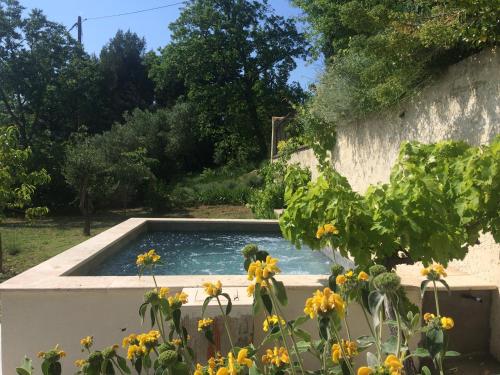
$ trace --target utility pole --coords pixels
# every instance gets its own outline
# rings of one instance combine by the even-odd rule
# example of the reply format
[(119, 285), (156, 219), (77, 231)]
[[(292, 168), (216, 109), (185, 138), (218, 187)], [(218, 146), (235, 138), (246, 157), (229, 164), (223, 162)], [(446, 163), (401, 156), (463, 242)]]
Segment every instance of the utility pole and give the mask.
[(78, 43), (81, 44), (82, 42), (82, 20), (81, 16), (78, 16), (77, 22), (78, 38)]

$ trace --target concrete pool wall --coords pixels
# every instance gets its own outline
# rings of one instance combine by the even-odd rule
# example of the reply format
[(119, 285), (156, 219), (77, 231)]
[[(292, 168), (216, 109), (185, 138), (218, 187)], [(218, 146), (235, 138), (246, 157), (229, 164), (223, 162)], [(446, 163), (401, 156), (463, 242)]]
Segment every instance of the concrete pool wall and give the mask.
[[(149, 323), (142, 326), (137, 312), (145, 291), (154, 287), (151, 277), (123, 276), (83, 276), (90, 267), (118, 250), (120, 246), (147, 230), (164, 230), (169, 229), (242, 231), (240, 230), (278, 231), (278, 222), (273, 220), (156, 219), (142, 219), (134, 218), (126, 221), (74, 247), (11, 279), (0, 285), (0, 295), (2, 307), (2, 362), (3, 374), (15, 374), (15, 368), (26, 354), (34, 360), (35, 367), (39, 364), (35, 353), (47, 350), (58, 344), (69, 354), (63, 361), (63, 370), (65, 374), (75, 373), (74, 360), (81, 357), (79, 341), (82, 336), (94, 335), (97, 349), (120, 342), (125, 335), (150, 330)], [(199, 360), (203, 361), (207, 353), (206, 343), (196, 330), (196, 321), (200, 317), (203, 292), (201, 286), (203, 282), (221, 280), (225, 289), (233, 298), (234, 307), (232, 328), (237, 341), (243, 342), (253, 340), (258, 341), (262, 336), (262, 317), (251, 317), (251, 299), (247, 297), (245, 290), (248, 283), (245, 275), (192, 275), (188, 276), (157, 276), (158, 285), (169, 287), (173, 293), (182, 290), (189, 294), (189, 303), (183, 307), (183, 315)], [(290, 302), (285, 314), (290, 319), (302, 314), (304, 301), (313, 291), (326, 285), (328, 278), (324, 275), (283, 275), (279, 277), (287, 287)], [(447, 281), (455, 291), (466, 291), (471, 294), (476, 290), (489, 292), (494, 287), (465, 274), (455, 274), (451, 272)], [(421, 277), (413, 269), (409, 268), (399, 273), (412, 301), (420, 307), (419, 288)], [(367, 333), (362, 313), (354, 307), (348, 316), (355, 330), (354, 335)], [(468, 321), (483, 319), (480, 315), (468, 317)], [(208, 313), (216, 315), (216, 310), (211, 309)], [(484, 337), (481, 342), (490, 338)]]

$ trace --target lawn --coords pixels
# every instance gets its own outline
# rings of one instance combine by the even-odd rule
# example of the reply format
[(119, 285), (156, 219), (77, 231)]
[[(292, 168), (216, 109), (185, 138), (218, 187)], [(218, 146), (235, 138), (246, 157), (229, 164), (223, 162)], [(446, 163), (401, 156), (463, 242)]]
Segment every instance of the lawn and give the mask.
[[(34, 266), (63, 251), (89, 238), (82, 233), (83, 221), (81, 217), (75, 216), (50, 217), (39, 220), (33, 223), (29, 223), (23, 220), (7, 219), (0, 226), (4, 257), (4, 273), (0, 275), (0, 280), (5, 280)], [(202, 206), (173, 211), (161, 216), (162, 217), (237, 218), (253, 218), (252, 212), (244, 206)], [(92, 225), (91, 235), (95, 235), (130, 217), (147, 217), (152, 215), (142, 210), (131, 210), (126, 213), (112, 211), (95, 215)]]

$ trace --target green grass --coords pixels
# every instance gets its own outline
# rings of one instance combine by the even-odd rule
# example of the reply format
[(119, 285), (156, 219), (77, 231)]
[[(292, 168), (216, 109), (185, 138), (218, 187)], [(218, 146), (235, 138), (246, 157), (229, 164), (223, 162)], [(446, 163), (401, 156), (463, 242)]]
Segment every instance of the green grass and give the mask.
[[(89, 238), (82, 233), (83, 221), (81, 217), (49, 217), (30, 223), (22, 220), (6, 219), (0, 226), (4, 257), (4, 273), (0, 274), (0, 280), (5, 280), (32, 267)], [(253, 218), (251, 211), (243, 206), (223, 206), (202, 206), (177, 210), (164, 215), (162, 217), (189, 217), (212, 218)], [(130, 217), (147, 217), (152, 215), (142, 210), (131, 210), (125, 215), (120, 212), (107, 212), (103, 214), (95, 215), (92, 224), (91, 234), (95, 235)]]

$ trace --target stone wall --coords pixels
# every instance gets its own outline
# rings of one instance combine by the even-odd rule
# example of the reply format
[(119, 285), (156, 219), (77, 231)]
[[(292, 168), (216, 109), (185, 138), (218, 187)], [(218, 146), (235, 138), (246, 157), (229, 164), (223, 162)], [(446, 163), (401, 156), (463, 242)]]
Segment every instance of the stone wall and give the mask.
[[(332, 153), (332, 161), (336, 169), (347, 178), (354, 189), (363, 194), (369, 184), (387, 181), (401, 143), (408, 140), (413, 140), (428, 143), (449, 139), (464, 140), (473, 145), (488, 143), (500, 132), (500, 49), (490, 49), (470, 57), (451, 67), (437, 80), (423, 89), (418, 95), (390, 110), (356, 122), (339, 126), (336, 146)], [(452, 262), (451, 267), (480, 277), (500, 286), (500, 247), (489, 234), (480, 238), (481, 244), (472, 248), (466, 258), (462, 261)], [(491, 334), (490, 350), (500, 360), (500, 300), (498, 292), (492, 301)], [(311, 168), (314, 177), (317, 173), (316, 168), (317, 162), (311, 150), (302, 150), (292, 156), (292, 161)]]

